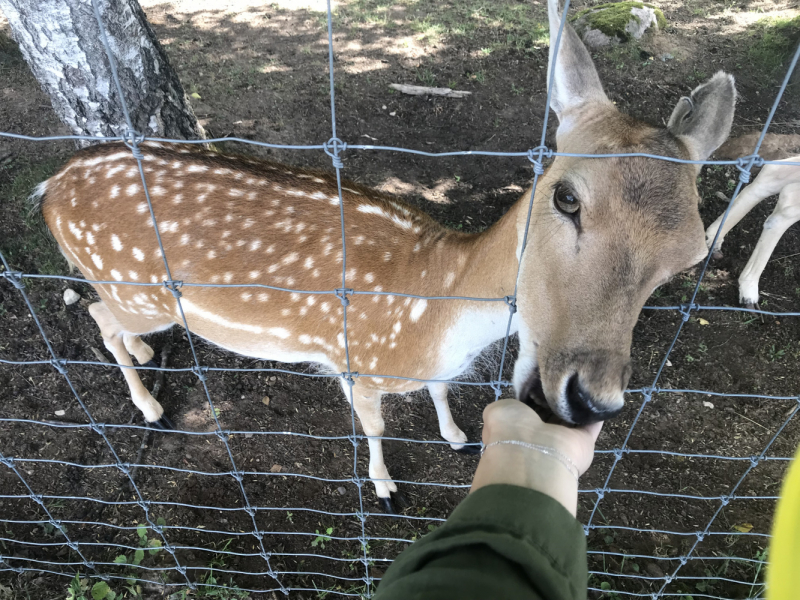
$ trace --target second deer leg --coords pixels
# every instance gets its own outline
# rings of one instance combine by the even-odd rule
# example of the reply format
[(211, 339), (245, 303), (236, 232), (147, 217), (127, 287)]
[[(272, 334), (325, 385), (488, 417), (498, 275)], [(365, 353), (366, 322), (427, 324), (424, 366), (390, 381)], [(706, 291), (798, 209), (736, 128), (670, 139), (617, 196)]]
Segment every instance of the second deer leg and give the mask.
[(739, 278), (739, 289), (740, 303), (753, 308), (758, 301), (759, 297), (758, 281), (778, 242), (788, 228), (800, 219), (800, 184), (789, 184), (781, 191), (779, 200), (773, 212), (764, 223), (763, 230), (758, 242), (745, 268)]
[(144, 365), (153, 359), (154, 353), (153, 349), (137, 335), (125, 333), (123, 335), (123, 343), (128, 352), (134, 356), (140, 365)]
[(452, 449), (459, 451), (465, 448), (463, 444), (467, 442), (467, 435), (454, 423), (447, 399), (448, 387), (447, 383), (429, 383), (427, 387), (433, 400), (437, 414), (441, 436), (450, 443)]
[[(122, 366), (132, 367), (133, 363), (124, 342), (124, 333), (121, 325), (103, 302), (96, 302), (89, 307), (89, 312), (99, 326), (106, 348), (112, 353), (117, 363)], [(122, 372), (130, 390), (132, 401), (143, 414), (147, 422), (160, 422), (164, 412), (162, 407), (152, 396), (142, 383), (137, 372), (133, 369), (123, 368)]]

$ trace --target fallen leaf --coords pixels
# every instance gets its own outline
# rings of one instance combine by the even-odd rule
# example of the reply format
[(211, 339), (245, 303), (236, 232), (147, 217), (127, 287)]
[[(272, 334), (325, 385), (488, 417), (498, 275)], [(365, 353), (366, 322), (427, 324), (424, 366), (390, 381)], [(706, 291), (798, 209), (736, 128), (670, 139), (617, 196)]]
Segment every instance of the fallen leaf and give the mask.
[(753, 524), (747, 523), (741, 523), (743, 524), (735, 525), (734, 524), (733, 529), (742, 533), (748, 533), (754, 528)]
[(264, 396), (261, 401), (265, 406), (269, 406), (270, 402), (270, 397), (268, 396)]
[(710, 402), (706, 401), (703, 401), (703, 406), (708, 407), (706, 408), (712, 409), (714, 408), (714, 404)]
[(65, 410), (56, 410), (55, 413), (56, 416), (64, 416), (65, 414)]
[(709, 321), (705, 319), (701, 318), (698, 318), (697, 321), (700, 325), (709, 325)]
[(201, 96), (196, 92), (194, 92), (190, 94), (191, 97), (195, 99), (201, 99)]
[(280, 465), (276, 464), (271, 467), (270, 472), (274, 473), (278, 473), (282, 471), (282, 467)]

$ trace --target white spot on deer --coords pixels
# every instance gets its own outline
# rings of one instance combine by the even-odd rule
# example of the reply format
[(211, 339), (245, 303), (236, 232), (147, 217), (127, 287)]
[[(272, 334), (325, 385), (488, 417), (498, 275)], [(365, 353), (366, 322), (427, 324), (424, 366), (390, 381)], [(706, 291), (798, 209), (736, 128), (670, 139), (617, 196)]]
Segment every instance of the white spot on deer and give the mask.
[(252, 294), (248, 292), (245, 292), (240, 295), (240, 296), (243, 301), (248, 302), (252, 298)]
[(185, 184), (181, 181), (179, 180), (173, 183), (173, 188), (176, 189), (182, 189), (184, 185)]
[(314, 306), (312, 305), (316, 304), (316, 298), (313, 296), (308, 296), (306, 300), (306, 304), (309, 306)]
[(276, 263), (271, 265), (270, 265), (267, 270), (270, 274), (275, 272), (280, 268), (280, 264)]
[(287, 316), (291, 315), (291, 310), (287, 308), (281, 310), (281, 315), (283, 316)]
[(296, 302), (300, 300), (300, 294), (294, 292), (290, 294), (290, 299), (294, 302)]
[(309, 196), (312, 199), (319, 200), (323, 200), (327, 198), (326, 194), (324, 194), (324, 193), (319, 191), (314, 193)]
[(143, 252), (143, 251), (136, 247), (135, 246), (132, 250), (133, 257), (138, 261), (140, 262), (144, 261), (145, 256)]
[(307, 270), (308, 269), (312, 268), (314, 264), (314, 259), (311, 257), (307, 257), (304, 262), (304, 266)]
[(159, 223), (159, 231), (162, 233), (176, 233), (179, 225), (178, 221), (163, 221)]
[(111, 290), (111, 294), (114, 300), (120, 303), (121, 303), (121, 300), (118, 294), (117, 286), (111, 284), (110, 288)]
[(427, 270), (423, 270), (420, 274), (420, 278), (423, 279), (424, 279), (427, 273)]
[(242, 228), (248, 228), (252, 227), (255, 223), (255, 220), (251, 218), (247, 218), (242, 225)]
[(265, 251), (267, 254), (271, 254), (274, 253), (276, 245), (274, 244), (273, 244), (269, 246)]
[(231, 234), (231, 233), (228, 229), (221, 234), (221, 238), (224, 239), (230, 236)]
[(135, 184), (131, 184), (126, 188), (126, 192), (128, 196), (133, 196), (138, 193), (139, 189), (139, 185), (134, 183)]
[(269, 294), (265, 293), (260, 293), (257, 295), (257, 299), (261, 302), (264, 302), (268, 300), (269, 298)]
[(220, 276), (217, 274), (216, 274), (212, 276), (210, 281), (215, 284), (220, 282)]
[(249, 244), (248, 248), (250, 251), (254, 251), (258, 250), (261, 246), (262, 244), (261, 240), (254, 240)]
[(157, 275), (151, 275), (150, 278), (150, 282), (153, 283), (158, 283), (159, 281), (159, 279)]
[(315, 268), (312, 272), (312, 276), (317, 279), (320, 275), (320, 270)]
[(394, 296), (392, 295), (386, 295), (387, 305), (391, 306), (393, 304), (394, 300)]
[(261, 273), (261, 271), (255, 270), (254, 271), (250, 271), (249, 276), (250, 279), (257, 279)]
[(86, 234), (87, 243), (94, 246), (95, 240), (94, 236), (91, 231), (87, 231)]
[(345, 348), (345, 337), (343, 332), (341, 332), (337, 334), (337, 342), (340, 348)]
[(355, 268), (350, 268), (352, 269), (347, 269), (345, 273), (345, 279), (347, 280), (351, 280), (355, 278), (357, 272)]
[(393, 329), (393, 330), (395, 333), (396, 334), (400, 332), (402, 327), (402, 323), (399, 321), (398, 321), (394, 324)]
[(195, 247), (199, 249), (200, 248), (204, 247), (204, 241), (202, 240), (198, 240), (200, 241), (196, 242)]
[(91, 255), (92, 260), (95, 265), (96, 265), (98, 269), (102, 269), (103, 267), (103, 263), (102, 259), (97, 253)]
[(202, 221), (202, 225), (205, 226), (212, 226), (216, 224), (217, 222), (216, 220), (212, 219), (206, 219)]
[(449, 272), (446, 276), (444, 282), (444, 284), (446, 288), (450, 288), (452, 285), (454, 281), (455, 277), (455, 273), (453, 272)]
[(120, 239), (116, 234), (112, 234), (111, 239), (111, 244), (113, 249), (118, 252), (122, 250), (123, 249), (123, 245)]
[(181, 238), (180, 239), (180, 244), (183, 246), (187, 245), (190, 241), (190, 237), (189, 234), (182, 234)]
[(142, 214), (148, 212), (148, 206), (146, 202), (139, 202), (141, 203), (137, 204), (136, 209), (137, 213)]
[(376, 356), (372, 358), (370, 363), (369, 366), (370, 369), (374, 369), (377, 365), (378, 361), (378, 357)]
[(299, 260), (299, 256), (297, 252), (294, 252), (288, 255), (287, 255), (281, 260), (282, 264), (287, 265), (289, 265)]
[(196, 165), (190, 165), (187, 170), (187, 172), (192, 173), (199, 173), (204, 172), (208, 170), (208, 167), (203, 165), (199, 165), (195, 164)]
[(77, 240), (82, 240), (83, 236), (83, 231), (77, 227), (75, 223), (69, 220), (68, 225), (69, 230)]
[(334, 206), (338, 206), (340, 203), (339, 197), (337, 196), (331, 196), (329, 200), (329, 203)]
[(165, 194), (166, 192), (165, 188), (157, 185), (150, 188), (150, 192), (151, 196), (160, 196)]
[(232, 173), (232, 170), (227, 168), (219, 168), (214, 170), (214, 174), (219, 175), (224, 175)]
[(370, 273), (365, 274), (364, 278), (366, 282), (371, 283), (373, 282), (375, 278), (374, 274), (370, 272)]
[(232, 197), (242, 197), (245, 193), (241, 190), (235, 189), (232, 189), (228, 190), (228, 195)]
[(135, 271), (130, 270), (128, 273), (129, 278), (133, 281), (138, 281), (139, 277), (138, 273)]
[(330, 309), (330, 304), (327, 302), (323, 302), (320, 307), (321, 311), (324, 313), (328, 313)]
[(384, 258), (384, 262), (387, 262), (391, 260), (392, 256), (393, 255), (389, 252), (385, 252), (384, 255), (383, 260)]
[(306, 334), (303, 334), (298, 337), (298, 339), (302, 344), (307, 345), (312, 344), (312, 337)]
[(123, 277), (121, 273), (117, 270), (113, 268), (110, 272), (110, 273), (113, 278), (118, 281), (122, 281)]
[(410, 314), (410, 318), (412, 322), (417, 322), (425, 311), (427, 307), (427, 300), (423, 299), (417, 299), (414, 304), (411, 310)]
[(210, 250), (207, 254), (207, 259), (211, 260), (212, 259), (216, 258), (216, 253), (214, 250)]
[(179, 194), (174, 195), (172, 200), (173, 204), (179, 204), (181, 203), (183, 199), (183, 195), (181, 193), (177, 193)]

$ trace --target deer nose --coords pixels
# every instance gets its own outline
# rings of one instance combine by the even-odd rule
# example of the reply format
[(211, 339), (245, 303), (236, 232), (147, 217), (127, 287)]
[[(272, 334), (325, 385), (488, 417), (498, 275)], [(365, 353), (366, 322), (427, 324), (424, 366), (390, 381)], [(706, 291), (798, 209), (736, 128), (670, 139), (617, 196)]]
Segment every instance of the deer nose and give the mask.
[(621, 411), (623, 405), (611, 407), (606, 406), (602, 403), (598, 402), (581, 384), (577, 372), (570, 377), (567, 384), (566, 391), (566, 398), (570, 413), (571, 420), (576, 424), (580, 425), (584, 425), (606, 420), (614, 417)]

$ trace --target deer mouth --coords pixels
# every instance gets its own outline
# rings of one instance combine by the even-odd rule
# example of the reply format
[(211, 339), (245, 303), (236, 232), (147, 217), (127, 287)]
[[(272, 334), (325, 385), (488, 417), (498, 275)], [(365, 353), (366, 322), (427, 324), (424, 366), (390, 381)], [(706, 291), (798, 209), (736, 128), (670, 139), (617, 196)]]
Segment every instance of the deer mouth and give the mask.
[(530, 407), (546, 422), (551, 422), (556, 416), (548, 404), (542, 385), (539, 367), (537, 365), (521, 389), (517, 399)]

